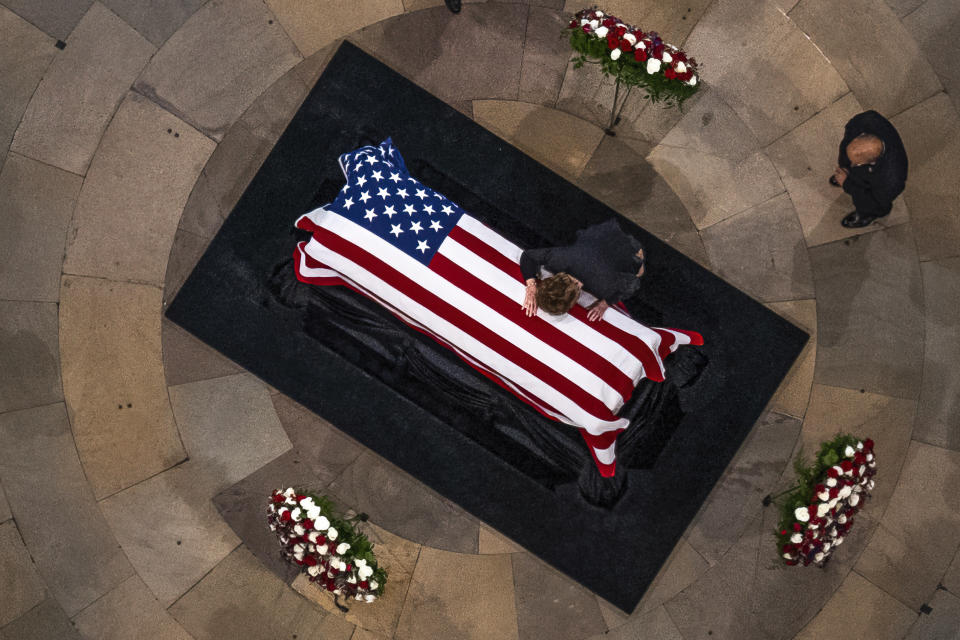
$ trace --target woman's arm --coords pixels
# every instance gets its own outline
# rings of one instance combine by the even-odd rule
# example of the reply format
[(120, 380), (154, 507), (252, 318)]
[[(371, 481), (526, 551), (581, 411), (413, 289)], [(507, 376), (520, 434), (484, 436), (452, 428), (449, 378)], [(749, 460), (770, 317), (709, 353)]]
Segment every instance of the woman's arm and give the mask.
[(537, 282), (535, 278), (530, 278), (526, 280), (526, 284), (524, 300), (522, 304), (523, 309), (526, 311), (526, 315), (529, 317), (536, 315), (538, 309), (536, 300)]

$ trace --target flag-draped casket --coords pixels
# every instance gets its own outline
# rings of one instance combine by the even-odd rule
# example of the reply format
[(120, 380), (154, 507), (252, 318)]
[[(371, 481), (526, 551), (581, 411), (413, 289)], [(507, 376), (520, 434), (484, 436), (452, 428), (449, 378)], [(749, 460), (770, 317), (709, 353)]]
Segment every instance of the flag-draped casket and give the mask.
[(428, 188), (409, 174), (400, 154), (389, 139), (377, 147), (367, 146), (340, 156), (339, 161), (347, 182), (333, 202), (301, 216), (295, 226), (312, 234), (311, 240), (297, 244), (294, 263), (299, 281), (317, 285), (346, 285), (379, 302), (405, 323), (424, 332), (459, 355), (467, 363), (548, 418), (579, 428), (603, 477), (615, 474), (615, 437), (630, 424), (616, 415), (641, 379), (664, 380), (664, 358), (682, 344), (703, 344), (700, 335), (691, 331), (646, 327), (613, 307), (597, 322), (588, 321), (585, 308), (596, 300), (585, 291), (571, 313), (554, 317), (542, 311), (528, 318), (522, 308), (524, 284), (519, 265), (522, 249), (473, 217), (443, 195)]

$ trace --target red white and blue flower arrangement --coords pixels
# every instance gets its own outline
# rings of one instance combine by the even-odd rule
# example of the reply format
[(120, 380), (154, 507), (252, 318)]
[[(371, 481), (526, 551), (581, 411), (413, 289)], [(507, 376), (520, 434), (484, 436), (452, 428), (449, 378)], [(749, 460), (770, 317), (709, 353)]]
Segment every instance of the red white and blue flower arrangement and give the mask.
[[(656, 32), (646, 32), (594, 7), (577, 12), (566, 28), (571, 46), (580, 55), (573, 59), (575, 68), (580, 68), (585, 62), (599, 63), (604, 74), (616, 78), (616, 91), (609, 129), (615, 124), (630, 92), (635, 87), (641, 87), (647, 94), (645, 98), (655, 103), (664, 102), (666, 106), (682, 107), (683, 102), (699, 91), (698, 62), (678, 48), (663, 41)], [(628, 86), (626, 95), (618, 105), (620, 84)]]
[(841, 545), (853, 525), (855, 514), (861, 509), (874, 486), (876, 467), (873, 441), (869, 439), (862, 440), (850, 435), (839, 435), (832, 440), (822, 443), (815, 460), (809, 465), (799, 456), (794, 466), (797, 473), (797, 486), (790, 490), (781, 504), (781, 517), (776, 535), (779, 553), (787, 565), (804, 565), (815, 564), (822, 567), (836, 548)]
[(277, 534), (281, 547), (281, 556), (299, 566), (301, 571), (307, 575), (310, 581), (317, 582), (335, 595), (365, 602), (373, 602), (383, 594), (388, 572), (379, 566), (373, 552), (373, 544), (353, 525), (356, 520), (365, 520), (364, 514), (350, 519), (336, 515), (333, 503), (326, 497), (305, 490), (291, 488), (273, 491), (267, 510), (269, 528)]

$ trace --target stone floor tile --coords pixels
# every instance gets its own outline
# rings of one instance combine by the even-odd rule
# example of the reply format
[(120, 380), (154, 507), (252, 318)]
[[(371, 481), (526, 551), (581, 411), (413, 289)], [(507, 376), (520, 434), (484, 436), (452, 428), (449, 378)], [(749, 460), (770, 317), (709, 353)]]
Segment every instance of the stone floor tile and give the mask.
[(917, 618), (917, 614), (855, 572), (851, 572), (820, 613), (796, 636), (794, 640), (818, 640), (830, 635), (840, 628), (847, 629), (855, 636), (875, 640), (899, 640)]
[(701, 230), (766, 201), (783, 192), (784, 188), (774, 166), (762, 152), (756, 152), (737, 162), (691, 149), (676, 148), (658, 145), (647, 158), (657, 171), (666, 181), (685, 205), (696, 227)]
[(330, 0), (320, 3), (305, 3), (298, 0), (266, 0), (267, 5), (305, 58), (309, 56), (336, 39), (341, 38), (360, 29), (404, 12), (403, 0), (373, 0), (357, 3), (352, 0)]
[(702, 232), (704, 245), (716, 273), (744, 292), (761, 301), (776, 301), (812, 298), (814, 293), (810, 264), (801, 228), (789, 196), (784, 193), (767, 201), (709, 227)]
[[(179, 228), (175, 232), (167, 263), (164, 278), (162, 303), (164, 310), (172, 302), (206, 250), (211, 239), (202, 237)], [(197, 363), (183, 363), (190, 367), (194, 367)], [(177, 384), (186, 380), (179, 380), (169, 384)]]
[(520, 553), (526, 551), (522, 547), (494, 529), (482, 525), (479, 527), (478, 548), (478, 553), (486, 554)]
[(955, 640), (960, 637), (960, 598), (944, 590), (937, 590), (927, 604), (933, 610), (928, 614), (919, 615), (908, 633), (904, 636), (904, 640)]
[(250, 131), (267, 142), (272, 149), (300, 107), (308, 92), (308, 87), (293, 67), (263, 92), (242, 115), (240, 121), (246, 124)]
[(757, 3), (751, 0), (719, 0), (712, 4), (684, 44), (684, 48), (706, 63), (702, 70), (702, 79), (721, 95), (729, 105), (753, 131), (761, 145), (769, 144), (815, 114), (847, 92), (846, 84), (823, 54), (777, 6), (770, 2)]
[(10, 10), (0, 6), (0, 39), (5, 43), (0, 53), (0, 150), (7, 149), (29, 101), (56, 51), (52, 38)]
[(169, 38), (137, 80), (134, 88), (216, 140), (220, 140), (229, 127), (265, 89), (302, 59), (294, 44), (263, 2), (259, 0), (238, 0), (234, 2), (208, 2)]
[[(882, 0), (855, 0), (839, 5), (829, 0), (801, 0), (790, 12), (789, 16), (812, 40), (823, 52), (862, 104), (866, 107), (887, 115), (895, 114), (938, 92), (942, 87), (929, 63), (898, 18)], [(881, 40), (876, 37), (879, 33), (885, 34)]]
[(206, 477), (209, 471), (202, 463), (191, 461), (154, 476), (101, 501), (100, 506), (125, 554), (153, 595), (164, 610), (190, 589), (239, 545), (240, 541), (220, 516), (211, 501), (212, 496)]
[(914, 242), (908, 224), (813, 248), (809, 250), (817, 296), (818, 347), (815, 382), (900, 397), (916, 398), (920, 389), (923, 349), (922, 286)]
[(172, 386), (240, 373), (243, 369), (172, 322), (164, 318), (162, 324), (163, 357), (167, 383)]
[(27, 108), (11, 146), (11, 150), (80, 175), (85, 173), (106, 128), (129, 87), (155, 51), (154, 47), (138, 33), (99, 3), (94, 3), (68, 38), (68, 46), (58, 54), (46, 72)]
[(94, 499), (78, 459), (64, 405), (59, 403), (33, 409), (0, 414), (0, 470), (5, 492), (24, 542), (49, 592), (70, 616), (75, 614), (133, 574), (133, 569), (120, 549)]
[(65, 3), (60, 0), (4, 0), (3, 5), (53, 38), (66, 41), (92, 4), (94, 0), (81, 0)]
[[(223, 222), (225, 215), (222, 210), (205, 171), (201, 171), (194, 184), (178, 222), (177, 234), (185, 232), (197, 237), (208, 240), (215, 236)], [(216, 149), (210, 157), (216, 156)]]
[(155, 287), (68, 276), (63, 278), (60, 308), (60, 350), (64, 392), (78, 452), (91, 487), (99, 499), (151, 476), (183, 460), (185, 454), (171, 411), (163, 369), (161, 338), (161, 290)]
[[(444, 0), (403, 0), (404, 10), (408, 13), (434, 7), (444, 6)], [(467, 0), (469, 3), (471, 0)]]
[(46, 596), (42, 580), (37, 573), (30, 555), (21, 538), (16, 524), (12, 519), (0, 524), (0, 602), (3, 602), (3, 607), (0, 611), (0, 628), (12, 621), (42, 602)]
[(661, 141), (662, 145), (694, 150), (703, 153), (737, 162), (741, 161), (759, 149), (759, 144), (750, 129), (733, 110), (723, 100), (719, 92), (710, 87), (705, 87), (698, 93), (699, 98), (695, 104), (688, 108), (678, 122)]
[(798, 419), (768, 411), (762, 416), (713, 490), (688, 529), (685, 543), (691, 548), (681, 556), (681, 566), (689, 567), (681, 575), (690, 576), (684, 581), (673, 581), (680, 588), (660, 592), (663, 596), (656, 604), (662, 603), (687, 586), (706, 569), (705, 564), (716, 565), (740, 539), (749, 523), (762, 511), (762, 498), (776, 490), (778, 478), (789, 462), (789, 457), (802, 427)]
[(82, 182), (79, 176), (11, 152), (7, 157), (0, 173), (0, 202), (4, 203), (3, 214), (0, 218), (0, 271), (4, 276), (0, 283), (0, 299), (17, 300), (36, 300), (56, 302), (59, 296), (60, 277), (66, 234)]
[(206, 0), (101, 0), (107, 7), (157, 47), (161, 47), (166, 40), (183, 25), (188, 18), (206, 2)]
[(327, 64), (343, 40), (336, 40), (329, 45), (319, 50), (294, 67), (295, 71), (308, 89), (312, 89), (316, 83), (319, 77), (325, 69)]
[(396, 630), (421, 549), (419, 545), (394, 535), (371, 523), (366, 523), (363, 530), (374, 545), (374, 550), (379, 565), (388, 571), (388, 577), (383, 596), (371, 604), (348, 601), (342, 603), (349, 607), (349, 613), (343, 614), (337, 608), (332, 594), (308, 579), (304, 574), (300, 574), (291, 586), (308, 599), (316, 603), (332, 615), (343, 617), (345, 621), (372, 633), (377, 637), (391, 638)]
[(624, 624), (613, 628), (608, 633), (593, 636), (587, 640), (685, 640), (663, 606), (660, 606), (634, 617)]
[(460, 554), (424, 547), (420, 554), (395, 635), (396, 640), (418, 640), (425, 638), (501, 639), (506, 640), (518, 638), (517, 612), (510, 555), (482, 555)]
[(656, 609), (692, 584), (710, 568), (706, 559), (686, 540), (680, 540), (666, 561), (631, 615), (631, 619), (642, 617), (644, 613)]
[(305, 464), (309, 466), (315, 476), (319, 487), (325, 487), (333, 481), (366, 450), (363, 446), (308, 409), (284, 395), (278, 394), (271, 397), (278, 417), (292, 444)]
[(882, 524), (857, 563), (857, 571), (873, 583), (916, 611), (931, 595), (950, 564), (958, 545), (956, 532), (960, 526), (960, 503), (956, 500), (960, 492), (960, 453), (913, 441), (910, 445), (896, 489), (884, 514)]
[[(598, 65), (586, 64), (579, 69), (575, 69), (572, 62), (568, 62), (557, 102), (557, 108), (604, 128), (609, 124), (615, 96), (615, 83), (610, 77), (604, 76)], [(628, 99), (634, 102), (639, 96), (632, 96)]]
[(596, 126), (561, 111), (524, 102), (510, 101), (474, 100), (473, 111), (476, 122), (498, 135), (546, 166), (573, 180), (580, 175), (604, 136), (603, 132)]
[(455, 15), (443, 7), (397, 17), (375, 24), (352, 35), (351, 40), (406, 77), (448, 103), (479, 99), (516, 100), (519, 88), (525, 27), (529, 8), (523, 4), (501, 3), (481, 3)]
[(945, 94), (940, 93), (892, 119), (902, 138), (907, 151), (910, 167), (906, 190), (903, 197), (911, 211), (911, 221), (921, 261), (954, 256), (960, 254), (960, 183), (955, 179), (960, 173), (960, 118), (955, 107)]
[(942, 586), (956, 596), (960, 598), (960, 547), (954, 557), (953, 561), (941, 580)]
[(81, 636), (62, 609), (51, 597), (42, 603), (0, 630), (0, 640), (49, 640), (53, 639), (62, 640), (81, 640)]
[(51, 303), (0, 301), (0, 351), (3, 355), (3, 365), (0, 369), (0, 413), (59, 402), (63, 400), (59, 361), (57, 307)]
[(251, 374), (242, 373), (169, 387), (170, 401), (184, 446), (192, 463), (203, 473), (210, 497), (234, 484), (291, 448), (291, 444), (278, 418), (266, 386)]
[(914, 11), (926, 2), (928, 0), (885, 0), (886, 4), (893, 10), (895, 14), (902, 18), (908, 14)]
[[(0, 523), (5, 522), (13, 517), (4, 492), (3, 491), (2, 482), (0, 482)], [(2, 477), (1, 473), (0, 477)]]
[(606, 631), (607, 626), (602, 616), (597, 599), (591, 592), (529, 553), (519, 553), (512, 556), (513, 566), (513, 580), (516, 592), (516, 606), (517, 624), (520, 639), (533, 639), (547, 637), (557, 640), (580, 640), (585, 637)]
[(799, 0), (774, 0), (774, 3), (785, 13), (789, 13), (790, 10), (796, 5)]
[(191, 636), (164, 609), (139, 577), (133, 576), (80, 613), (73, 619), (76, 627), (84, 637), (108, 640), (192, 640)]
[(357, 627), (349, 640), (389, 640), (389, 637), (358, 627)]
[(909, 445), (914, 421), (916, 401), (862, 392), (858, 390), (831, 387), (815, 384), (812, 388), (809, 405), (795, 453), (802, 447), (808, 461), (815, 455), (821, 442), (831, 439), (838, 433), (848, 433), (863, 438), (872, 438), (875, 442), (878, 461), (878, 471), (875, 488), (865, 508), (868, 513), (878, 518), (883, 514), (894, 492)]
[(960, 345), (956, 338), (960, 333), (960, 320), (956, 311), (960, 306), (960, 257), (945, 260), (920, 263), (924, 290), (923, 296), (925, 304), (924, 325), (925, 345), (922, 383), (913, 438), (941, 447), (960, 450), (960, 435), (957, 428), (960, 423), (960, 372), (955, 365), (960, 359)]
[(960, 6), (952, 0), (928, 0), (921, 6), (902, 18), (903, 24), (932, 65), (946, 92), (951, 98), (955, 107), (960, 111), (960, 70), (954, 62), (960, 58)]
[(371, 519), (386, 529), (409, 540), (439, 549), (462, 553), (477, 553), (479, 523), (457, 506), (444, 499), (407, 474), (368, 450), (357, 458), (327, 489), (340, 499), (343, 507), (368, 513)]
[(198, 175), (216, 144), (140, 94), (129, 93), (117, 112), (101, 141), (80, 194), (68, 238), (63, 268), (65, 273), (162, 285), (171, 246), (182, 211)]
[(902, 198), (896, 199), (892, 213), (883, 219), (883, 223), (860, 229), (846, 229), (840, 225), (840, 220), (853, 209), (852, 198), (840, 189), (830, 186), (827, 180), (837, 164), (837, 151), (847, 120), (864, 110), (853, 94), (849, 93), (769, 146), (766, 150), (793, 202), (808, 246), (813, 246), (907, 222), (907, 211)]
[(813, 380), (816, 355), (817, 336), (816, 301), (812, 299), (771, 303), (767, 304), (768, 308), (807, 332), (810, 338), (778, 389), (769, 406), (770, 410), (802, 419), (807, 408)]
[(615, 629), (624, 625), (627, 621), (631, 619), (630, 615), (621, 610), (597, 595), (598, 606), (599, 605), (602, 617), (607, 625), (608, 629)]
[(554, 106), (558, 98), (568, 60), (572, 57), (572, 50), (563, 29), (566, 23), (563, 15), (553, 10), (541, 7), (531, 7), (527, 21), (523, 48), (518, 99), (525, 102)]
[(262, 566), (244, 547), (240, 546), (217, 566), (168, 610), (196, 640), (219, 640), (223, 638), (242, 638), (246, 640), (274, 640), (296, 636), (298, 640), (349, 640), (354, 631), (354, 625), (348, 623), (341, 617), (328, 614), (303, 598)]

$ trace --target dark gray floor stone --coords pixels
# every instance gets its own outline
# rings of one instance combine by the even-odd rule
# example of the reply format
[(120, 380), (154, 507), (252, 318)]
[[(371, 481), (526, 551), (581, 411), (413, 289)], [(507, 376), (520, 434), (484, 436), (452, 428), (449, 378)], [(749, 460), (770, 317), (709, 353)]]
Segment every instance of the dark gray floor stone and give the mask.
[(49, 598), (0, 630), (0, 640), (81, 640), (81, 636), (65, 613), (55, 600)]
[(0, 367), (0, 413), (58, 402), (63, 399), (63, 394), (60, 373), (58, 316), (56, 303), (0, 301), (0, 351), (3, 363)]
[(602, 616), (596, 597), (588, 591), (528, 553), (512, 554), (519, 636), (520, 640), (530, 640), (549, 637), (553, 640), (578, 640), (604, 631), (608, 628)]
[(552, 106), (557, 102), (567, 63), (572, 54), (569, 42), (562, 32), (566, 22), (561, 14), (550, 9), (531, 7), (526, 27), (520, 78), (518, 100)]
[(52, 37), (65, 41), (93, 2), (93, 0), (76, 0), (66, 3), (61, 0), (3, 0), (2, 4), (42, 30)]
[(206, 0), (102, 0), (105, 5), (157, 47), (161, 46), (195, 11), (205, 4)]

